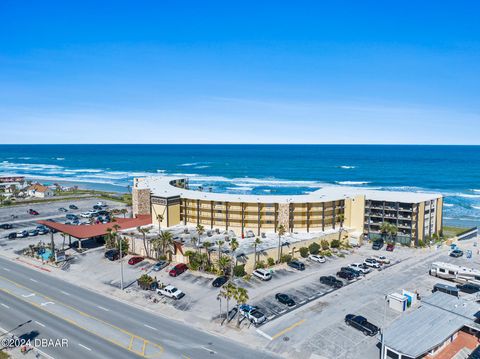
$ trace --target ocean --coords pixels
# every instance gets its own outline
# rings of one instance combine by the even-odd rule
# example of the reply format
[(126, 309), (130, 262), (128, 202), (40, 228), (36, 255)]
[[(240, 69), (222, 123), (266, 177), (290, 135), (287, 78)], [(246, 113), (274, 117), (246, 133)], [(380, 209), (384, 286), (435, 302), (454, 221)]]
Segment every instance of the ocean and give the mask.
[(125, 192), (133, 177), (149, 175), (179, 175), (189, 177), (191, 187), (201, 186), (206, 190), (247, 194), (299, 194), (313, 191), (325, 185), (345, 185), (388, 190), (440, 192), (446, 197), (444, 212), (445, 224), (465, 226), (480, 225), (480, 146), (362, 145), (0, 145), (0, 175), (21, 175), (47, 183), (75, 184), (87, 188)]

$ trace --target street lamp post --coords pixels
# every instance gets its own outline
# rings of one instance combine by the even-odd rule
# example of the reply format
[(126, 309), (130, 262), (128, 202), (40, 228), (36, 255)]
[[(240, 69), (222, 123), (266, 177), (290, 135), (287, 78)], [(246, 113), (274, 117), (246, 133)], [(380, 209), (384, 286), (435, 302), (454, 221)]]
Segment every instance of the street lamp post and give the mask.
[(120, 263), (121, 279), (120, 283), (121, 287), (122, 292), (124, 288), (123, 279), (123, 260), (122, 243), (123, 242), (121, 238), (122, 237), (119, 237), (119, 241), (120, 257)]
[(221, 298), (219, 294), (217, 297), (217, 299), (219, 302), (219, 307), (220, 313), (219, 311), (220, 317), (221, 319), (222, 313), (222, 309)]
[(384, 313), (383, 322), (381, 330), (381, 355), (380, 359), (384, 359), (385, 355), (385, 349), (384, 336), (384, 332), (386, 324), (386, 315), (387, 309), (388, 295), (385, 295), (384, 300)]

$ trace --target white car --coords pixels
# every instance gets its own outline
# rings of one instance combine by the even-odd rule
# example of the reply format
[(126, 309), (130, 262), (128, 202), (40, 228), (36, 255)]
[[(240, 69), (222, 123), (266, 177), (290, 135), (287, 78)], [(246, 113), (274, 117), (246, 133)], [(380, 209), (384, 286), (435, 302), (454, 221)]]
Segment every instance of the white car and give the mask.
[(272, 277), (271, 273), (267, 270), (263, 269), (255, 269), (257, 270), (253, 271), (253, 275), (260, 279), (264, 281), (267, 281), (271, 279)]
[(182, 292), (182, 291), (171, 285), (167, 285), (166, 287), (162, 288), (157, 288), (157, 293), (165, 296), (170, 298), (179, 299), (186, 295)]
[(380, 268), (380, 263), (379, 263), (373, 258), (366, 258), (364, 262), (367, 266), (378, 269)]
[(309, 260), (320, 263), (325, 263), (326, 260), (325, 257), (318, 255), (316, 255), (310, 254), (308, 257)]
[(92, 211), (86, 211), (88, 212), (84, 212), (79, 215), (83, 218), (90, 218), (98, 214), (98, 212)]
[(364, 274), (370, 273), (371, 271), (372, 270), (363, 263), (353, 263), (349, 265), (351, 266), (350, 267)]
[(104, 208), (108, 206), (105, 202), (100, 201), (96, 203), (96, 207), (97, 206)]

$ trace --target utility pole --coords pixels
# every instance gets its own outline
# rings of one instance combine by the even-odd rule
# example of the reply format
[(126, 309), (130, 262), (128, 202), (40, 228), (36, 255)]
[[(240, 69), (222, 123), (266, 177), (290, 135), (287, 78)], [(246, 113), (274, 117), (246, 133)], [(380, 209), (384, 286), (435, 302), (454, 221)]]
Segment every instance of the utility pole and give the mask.
[(120, 261), (121, 279), (120, 283), (121, 287), (122, 292), (124, 288), (123, 279), (123, 260), (122, 243), (122, 239), (119, 235), (119, 239), (120, 257)]
[(384, 300), (384, 313), (383, 324), (381, 330), (381, 355), (380, 359), (384, 359), (385, 357), (385, 351), (384, 334), (386, 323), (386, 315), (387, 309), (388, 295), (385, 295)]

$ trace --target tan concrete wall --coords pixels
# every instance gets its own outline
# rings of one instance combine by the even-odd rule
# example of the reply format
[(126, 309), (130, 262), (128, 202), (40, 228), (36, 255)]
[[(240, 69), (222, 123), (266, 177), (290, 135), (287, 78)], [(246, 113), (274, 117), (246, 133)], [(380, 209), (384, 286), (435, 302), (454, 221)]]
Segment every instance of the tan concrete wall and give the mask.
[(365, 204), (365, 196), (358, 196), (354, 198), (349, 198), (345, 200), (344, 226), (356, 231), (363, 232), (364, 226)]
[(151, 211), (152, 219), (152, 224), (157, 225), (158, 225), (159, 222), (157, 216), (162, 214), (163, 218), (163, 219), (160, 224), (162, 228), (166, 228), (167, 226), (167, 207), (164, 205), (156, 204), (152, 204), (151, 209), (152, 207), (152, 213)]
[(424, 228), (425, 222), (424, 224), (425, 216), (425, 203), (423, 202), (421, 203), (419, 203), (418, 214), (417, 213), (418, 219), (417, 229), (418, 233), (418, 240), (424, 240)]
[(169, 205), (168, 208), (168, 226), (174, 226), (180, 224), (180, 204), (175, 204), (173, 205)]
[(440, 235), (442, 232), (443, 212), (443, 197), (442, 197), (437, 200), (436, 209), (436, 230), (435, 232)]

